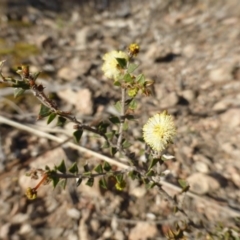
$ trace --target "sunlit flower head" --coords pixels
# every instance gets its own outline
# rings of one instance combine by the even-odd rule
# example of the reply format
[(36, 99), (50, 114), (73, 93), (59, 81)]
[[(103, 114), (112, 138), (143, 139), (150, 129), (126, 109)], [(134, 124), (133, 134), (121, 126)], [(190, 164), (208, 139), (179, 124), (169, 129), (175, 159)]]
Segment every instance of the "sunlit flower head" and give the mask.
[(135, 43), (133, 43), (129, 45), (128, 49), (131, 56), (135, 56), (139, 53), (140, 49), (139, 45)]
[(157, 151), (160, 152), (164, 150), (167, 146), (167, 145), (173, 141), (173, 137), (174, 137), (176, 133), (176, 129), (173, 121), (173, 117), (170, 115), (165, 111), (164, 112), (156, 114), (148, 120), (146, 124), (143, 127), (143, 136), (144, 140), (152, 149)]
[(128, 60), (128, 56), (125, 52), (119, 51), (112, 51), (110, 52), (105, 54), (103, 57), (104, 62), (102, 68), (103, 73), (104, 71), (104, 76), (107, 78), (115, 80), (117, 80), (121, 74), (123, 69), (122, 68), (119, 64), (116, 58), (119, 58)]

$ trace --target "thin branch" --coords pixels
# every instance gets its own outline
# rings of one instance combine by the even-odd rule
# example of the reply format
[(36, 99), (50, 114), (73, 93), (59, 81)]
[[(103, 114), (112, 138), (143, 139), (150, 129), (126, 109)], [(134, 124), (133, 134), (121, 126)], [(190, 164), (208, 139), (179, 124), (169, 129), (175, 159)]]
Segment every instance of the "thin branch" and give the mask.
[(119, 135), (117, 143), (117, 147), (120, 152), (121, 152), (122, 148), (122, 143), (123, 133), (123, 129), (125, 120), (124, 115), (125, 117), (125, 107), (126, 91), (122, 86), (121, 93), (121, 107), (120, 122), (119, 131)]

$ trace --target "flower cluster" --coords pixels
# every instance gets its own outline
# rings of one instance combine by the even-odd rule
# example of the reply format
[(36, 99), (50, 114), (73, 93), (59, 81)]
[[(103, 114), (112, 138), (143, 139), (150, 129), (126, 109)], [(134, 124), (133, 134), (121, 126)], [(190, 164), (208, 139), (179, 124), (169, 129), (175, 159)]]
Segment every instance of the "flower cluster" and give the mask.
[(164, 150), (167, 146), (167, 145), (173, 141), (173, 137), (174, 137), (176, 133), (176, 129), (173, 121), (173, 117), (170, 115), (165, 111), (161, 113), (159, 113), (150, 118), (143, 128), (143, 136), (144, 140), (152, 149), (157, 151), (160, 152)]
[(116, 81), (120, 77), (122, 72), (123, 72), (123, 68), (122, 68), (117, 60), (118, 59), (126, 59), (124, 60), (128, 61), (128, 56), (125, 52), (119, 51), (112, 51), (108, 53), (106, 53), (103, 57), (104, 63), (102, 67), (102, 71), (104, 72), (104, 76), (109, 79), (113, 79)]

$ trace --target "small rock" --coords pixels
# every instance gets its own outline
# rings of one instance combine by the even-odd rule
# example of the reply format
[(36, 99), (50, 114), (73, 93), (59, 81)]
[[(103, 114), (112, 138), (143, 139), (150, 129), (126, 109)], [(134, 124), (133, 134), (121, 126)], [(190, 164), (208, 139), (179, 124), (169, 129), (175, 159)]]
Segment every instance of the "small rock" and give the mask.
[(78, 111), (83, 115), (90, 115), (94, 112), (93, 111), (92, 92), (88, 89), (81, 89), (76, 92), (71, 89), (65, 89), (67, 90), (59, 91), (58, 93), (59, 97), (60, 97), (71, 104), (75, 106), (77, 110)]
[(209, 171), (208, 165), (205, 163), (201, 162), (197, 162), (196, 161), (195, 166), (196, 171), (203, 173), (208, 173)]
[(67, 215), (72, 218), (78, 220), (80, 218), (81, 214), (81, 212), (75, 208), (72, 208), (67, 210)]
[(175, 92), (171, 92), (173, 93), (170, 93), (164, 97), (164, 98), (160, 100), (160, 103), (162, 108), (167, 108), (165, 109), (175, 106), (178, 102), (179, 98), (177, 94)]
[(0, 228), (0, 239), (8, 239), (8, 237), (11, 225), (10, 223), (7, 223), (3, 224)]
[(205, 175), (201, 173), (194, 173), (194, 174), (187, 178), (187, 182), (189, 183), (190, 187), (190, 191), (191, 191), (200, 195), (206, 194), (209, 190), (209, 187), (206, 175)]
[(155, 224), (153, 224), (146, 222), (138, 222), (135, 227), (131, 229), (129, 236), (129, 239), (132, 240), (146, 240), (150, 238), (153, 239), (155, 238), (158, 232), (157, 228)]
[(12, 217), (11, 222), (15, 224), (19, 224), (24, 222), (29, 219), (29, 215), (27, 214), (20, 213), (16, 214), (16, 215)]
[(32, 229), (31, 225), (26, 223), (27, 224), (23, 224), (20, 229), (19, 232), (20, 235), (23, 235), (28, 234), (34, 230)]
[(220, 186), (220, 185), (217, 180), (210, 176), (206, 175), (202, 173), (195, 173), (186, 179), (190, 186), (190, 191), (191, 191), (197, 194), (202, 195), (208, 193), (208, 192), (217, 190)]
[(233, 67), (231, 66), (225, 66), (221, 67), (211, 70), (209, 74), (209, 79), (213, 82), (219, 83), (222, 82), (229, 81), (233, 80), (233, 74), (232, 76)]
[(68, 81), (72, 81), (76, 79), (79, 75), (78, 71), (75, 69), (74, 69), (67, 67), (62, 67), (58, 72), (58, 77), (60, 77), (60, 78)]
[(181, 92), (182, 97), (188, 101), (188, 102), (192, 102), (195, 98), (196, 97), (196, 93), (192, 90), (188, 89), (189, 90), (183, 90), (185, 91)]
[(234, 108), (236, 109), (230, 109), (224, 113), (220, 116), (221, 121), (223, 124), (229, 126), (227, 127), (233, 129), (240, 125), (240, 109), (238, 108)]
[(191, 58), (195, 55), (193, 54), (196, 54), (196, 46), (194, 44), (190, 44), (188, 45), (183, 48), (183, 52), (184, 56), (186, 56), (187, 58)]

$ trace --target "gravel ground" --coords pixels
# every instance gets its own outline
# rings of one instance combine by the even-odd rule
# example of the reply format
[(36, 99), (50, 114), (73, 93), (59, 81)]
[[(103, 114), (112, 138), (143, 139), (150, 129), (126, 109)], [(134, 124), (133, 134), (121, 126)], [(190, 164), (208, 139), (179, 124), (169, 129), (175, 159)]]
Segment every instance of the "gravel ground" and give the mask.
[[(184, 196), (183, 205), (192, 220), (202, 220), (207, 229), (214, 230), (220, 220), (227, 227), (233, 227), (239, 232), (240, 223), (236, 219), (240, 214), (240, 26), (240, 7), (239, 0), (171, 1), (95, 1), (73, 1), (63, 4), (63, 1), (53, 1), (51, 6), (45, 1), (22, 1), (2, 1), (0, 24), (0, 59), (6, 60), (3, 70), (4, 74), (9, 75), (22, 63), (31, 65), (31, 71), (42, 71), (39, 81), (46, 87), (46, 91), (54, 95), (59, 106), (65, 111), (74, 111), (79, 119), (87, 123), (106, 117), (114, 112), (112, 104), (121, 97), (117, 88), (112, 87), (112, 83), (103, 78), (101, 68), (103, 54), (114, 49), (124, 50), (129, 43), (136, 42), (140, 44), (141, 50), (137, 60), (140, 65), (138, 70), (154, 81), (153, 95), (149, 97), (138, 97), (139, 104), (136, 113), (138, 120), (130, 126), (132, 139), (141, 137), (141, 127), (151, 115), (165, 109), (174, 116), (178, 131), (174, 144), (167, 151), (177, 159), (167, 164), (170, 173), (165, 181), (171, 184), (166, 190), (171, 196), (179, 178), (187, 179), (191, 187), (191, 194)], [(53, 166), (64, 158), (69, 166), (75, 160), (80, 166), (87, 162), (92, 166), (100, 160), (88, 154), (80, 153), (66, 146), (55, 148), (56, 142), (0, 123), (0, 239), (34, 239), (38, 240), (63, 239), (73, 240), (96, 239), (138, 240), (163, 239), (169, 227), (173, 227), (175, 222), (183, 219), (181, 215), (173, 214), (168, 202), (161, 198), (155, 189), (146, 190), (140, 182), (129, 180), (127, 188), (121, 193), (112, 188), (108, 191), (101, 190), (96, 182), (92, 189), (83, 184), (78, 188), (73, 182), (69, 182), (66, 190), (54, 189), (48, 185), (39, 190), (39, 197), (33, 201), (27, 200), (24, 194), (26, 188), (36, 183), (25, 177), (26, 170), (35, 167)], [(68, 123), (64, 129), (53, 128), (54, 124), (47, 126), (43, 120), (35, 122), (39, 109), (39, 104), (30, 93), (16, 99), (12, 97), (13, 91), (0, 85), (0, 115), (43, 132), (54, 132), (55, 136), (71, 135), (72, 125)], [(81, 146), (103, 153), (100, 147), (102, 142), (86, 133), (81, 140)], [(136, 151), (144, 146), (136, 140), (130, 147)], [(196, 239), (197, 230), (192, 230), (187, 239)]]

